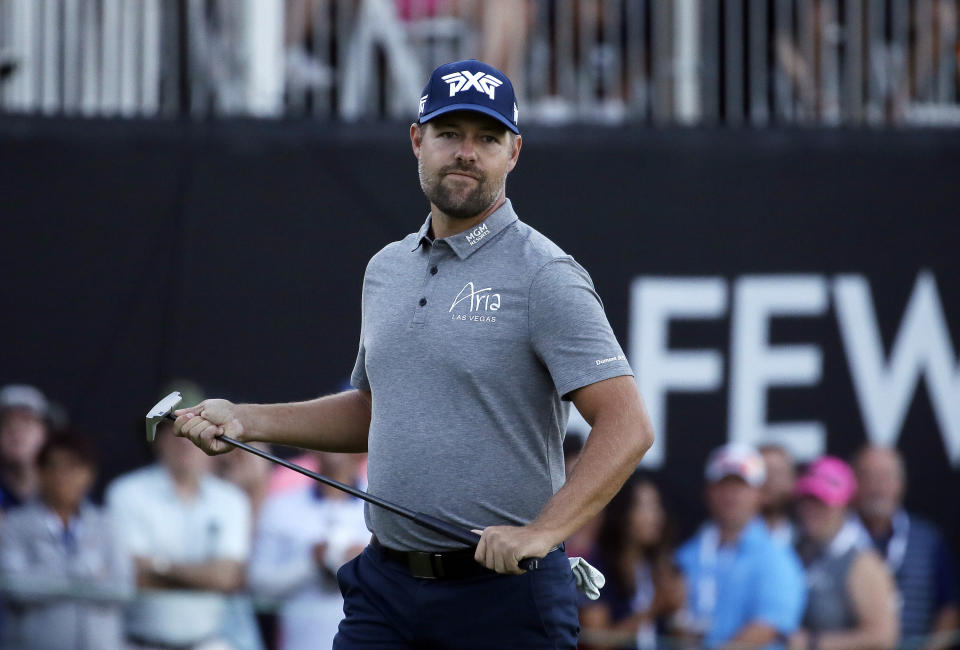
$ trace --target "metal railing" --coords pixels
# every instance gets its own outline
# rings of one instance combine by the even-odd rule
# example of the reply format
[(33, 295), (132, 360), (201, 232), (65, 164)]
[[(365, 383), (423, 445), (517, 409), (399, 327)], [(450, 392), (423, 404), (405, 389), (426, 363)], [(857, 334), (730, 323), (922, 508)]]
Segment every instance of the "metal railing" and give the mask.
[(958, 20), (957, 0), (449, 0), (0, 0), (0, 110), (49, 114), (175, 116), (302, 116), (345, 120), (413, 117), (422, 85), (434, 65), (459, 58), (480, 57), (505, 71), (519, 89), (522, 124), (582, 122), (680, 124), (960, 124)]

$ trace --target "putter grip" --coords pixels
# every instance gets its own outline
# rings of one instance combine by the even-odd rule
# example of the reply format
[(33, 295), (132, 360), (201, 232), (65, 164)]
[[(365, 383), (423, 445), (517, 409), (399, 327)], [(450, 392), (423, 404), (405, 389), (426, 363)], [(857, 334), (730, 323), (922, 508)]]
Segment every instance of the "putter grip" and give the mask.
[[(413, 520), (417, 524), (422, 526), (456, 541), (459, 541), (474, 549), (476, 548), (480, 540), (480, 536), (472, 531), (455, 526), (447, 522), (422, 513), (418, 512)], [(526, 571), (535, 570), (539, 567), (539, 558), (524, 558), (518, 563), (520, 568)]]

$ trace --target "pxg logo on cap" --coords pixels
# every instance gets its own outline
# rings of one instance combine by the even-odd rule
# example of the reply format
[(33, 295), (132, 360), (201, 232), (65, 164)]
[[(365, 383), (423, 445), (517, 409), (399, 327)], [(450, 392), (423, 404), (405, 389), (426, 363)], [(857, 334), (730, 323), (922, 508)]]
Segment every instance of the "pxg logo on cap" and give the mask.
[(502, 72), (482, 62), (472, 59), (445, 64), (434, 70), (420, 99), (418, 124), (423, 124), (440, 115), (454, 111), (465, 110), (483, 113), (500, 121), (512, 131), (519, 134), (517, 125), (518, 111), (512, 83)]

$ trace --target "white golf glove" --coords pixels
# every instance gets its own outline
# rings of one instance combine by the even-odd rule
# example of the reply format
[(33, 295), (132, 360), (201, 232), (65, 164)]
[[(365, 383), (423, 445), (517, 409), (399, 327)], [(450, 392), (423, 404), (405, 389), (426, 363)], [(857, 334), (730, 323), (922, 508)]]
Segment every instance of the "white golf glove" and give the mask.
[(600, 589), (605, 585), (605, 578), (601, 572), (592, 566), (585, 560), (581, 557), (570, 557), (569, 560), (571, 569), (576, 579), (577, 589), (591, 600), (598, 600), (600, 593)]

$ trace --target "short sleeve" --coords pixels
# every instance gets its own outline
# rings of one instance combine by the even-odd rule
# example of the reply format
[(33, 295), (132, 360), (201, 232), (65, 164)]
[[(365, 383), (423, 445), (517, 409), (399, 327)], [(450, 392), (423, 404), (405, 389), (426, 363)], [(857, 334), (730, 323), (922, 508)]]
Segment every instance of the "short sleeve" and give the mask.
[(369, 382), (366, 374), (365, 363), (365, 350), (361, 331), (361, 339), (355, 364), (351, 374), (350, 383), (353, 388), (366, 391), (370, 390)]
[(369, 391), (370, 387), (365, 365), (365, 347), (364, 342), (365, 326), (364, 315), (366, 312), (365, 300), (366, 292), (366, 273), (369, 273), (369, 265), (364, 277), (363, 288), (361, 294), (361, 328), (358, 352), (353, 370), (351, 374), (350, 383), (353, 387), (359, 390)]
[(759, 564), (759, 586), (756, 596), (757, 609), (752, 620), (770, 625), (783, 635), (788, 635), (795, 631), (799, 625), (805, 608), (806, 590), (802, 566), (791, 549), (777, 547), (769, 555), (767, 561)]
[(605, 315), (602, 303), (587, 272), (570, 257), (551, 260), (538, 271), (531, 284), (528, 305), (528, 322), (532, 344), (537, 355), (547, 368), (560, 395), (566, 397), (571, 391), (602, 380), (633, 373)]

